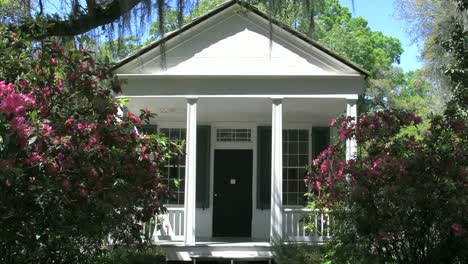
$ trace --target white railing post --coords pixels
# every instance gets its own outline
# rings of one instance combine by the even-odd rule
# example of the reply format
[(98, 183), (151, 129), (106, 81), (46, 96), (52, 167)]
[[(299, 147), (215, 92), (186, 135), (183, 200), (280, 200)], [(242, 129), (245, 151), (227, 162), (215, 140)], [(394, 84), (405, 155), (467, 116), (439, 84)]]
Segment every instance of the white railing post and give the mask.
[(271, 199), (270, 242), (274, 242), (281, 241), (283, 236), (282, 217), (282, 145), (282, 98), (272, 98), (272, 151), (271, 174)]
[(195, 232), (196, 224), (195, 226), (196, 216), (196, 140), (197, 118), (197, 104), (198, 98), (191, 98), (187, 98), (187, 119), (186, 134), (187, 134), (186, 141), (186, 159), (185, 182), (185, 188), (184, 213), (185, 217), (184, 226), (185, 233), (184, 238), (185, 245), (195, 245)]
[[(346, 160), (348, 160), (352, 159), (356, 156), (357, 152), (357, 144), (355, 139), (351, 139), (346, 141)], [(355, 118), (355, 122), (357, 122), (357, 103), (356, 105), (357, 100), (353, 100), (349, 99), (345, 102), (347, 102), (347, 116), (353, 117)]]

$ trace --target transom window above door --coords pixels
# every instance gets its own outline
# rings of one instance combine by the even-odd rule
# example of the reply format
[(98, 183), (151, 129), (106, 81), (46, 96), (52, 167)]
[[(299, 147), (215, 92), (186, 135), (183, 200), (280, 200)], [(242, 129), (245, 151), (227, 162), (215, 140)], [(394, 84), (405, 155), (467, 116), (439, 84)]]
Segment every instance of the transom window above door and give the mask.
[(251, 129), (247, 128), (218, 128), (216, 131), (216, 141), (219, 142), (251, 142), (252, 140), (252, 133)]

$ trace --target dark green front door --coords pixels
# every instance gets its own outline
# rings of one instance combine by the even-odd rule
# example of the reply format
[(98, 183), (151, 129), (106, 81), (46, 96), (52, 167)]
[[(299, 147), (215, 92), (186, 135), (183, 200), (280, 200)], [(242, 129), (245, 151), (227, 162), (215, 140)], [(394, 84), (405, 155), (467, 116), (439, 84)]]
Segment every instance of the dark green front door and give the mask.
[(252, 205), (252, 188), (253, 150), (215, 150), (214, 161), (214, 196), (213, 219), (213, 236), (222, 237), (251, 237)]

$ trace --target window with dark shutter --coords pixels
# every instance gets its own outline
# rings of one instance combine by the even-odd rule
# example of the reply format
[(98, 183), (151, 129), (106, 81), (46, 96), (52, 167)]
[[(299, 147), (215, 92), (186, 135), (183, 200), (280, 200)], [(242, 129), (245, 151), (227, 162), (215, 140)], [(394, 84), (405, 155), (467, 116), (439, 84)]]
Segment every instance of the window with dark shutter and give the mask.
[(272, 134), (271, 127), (262, 126), (257, 128), (257, 182), (257, 208), (262, 210), (266, 209), (270, 209), (271, 193), (271, 146)]
[(324, 150), (329, 146), (330, 142), (330, 127), (313, 127), (312, 130), (312, 159), (314, 159)]
[(196, 179), (196, 207), (204, 209), (209, 208), (210, 204), (210, 157), (211, 127), (209, 126), (197, 126), (197, 142), (196, 146), (197, 150)]

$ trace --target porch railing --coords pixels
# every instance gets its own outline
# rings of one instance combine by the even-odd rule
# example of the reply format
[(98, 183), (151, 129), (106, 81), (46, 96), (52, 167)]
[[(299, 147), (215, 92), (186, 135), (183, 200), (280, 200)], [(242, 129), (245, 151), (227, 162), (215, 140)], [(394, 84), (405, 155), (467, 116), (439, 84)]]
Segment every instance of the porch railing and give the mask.
[(330, 221), (331, 219), (329, 215), (311, 209), (303, 208), (283, 208), (283, 235), (286, 240), (291, 241), (298, 241), (323, 242), (331, 238), (331, 225)]
[[(327, 214), (305, 208), (283, 208), (283, 235), (285, 240), (301, 242), (323, 242), (331, 239), (331, 217)], [(158, 216), (160, 218), (154, 218), (149, 222), (143, 225), (144, 235), (154, 242), (163, 240), (168, 241), (183, 241), (184, 237), (184, 208), (180, 206), (168, 206), (166, 214)]]
[(144, 234), (152, 241), (155, 242), (161, 240), (178, 241), (182, 241), (184, 238), (184, 207), (175, 207), (167, 206), (167, 213), (158, 217), (153, 218), (150, 222), (144, 224), (143, 227)]

